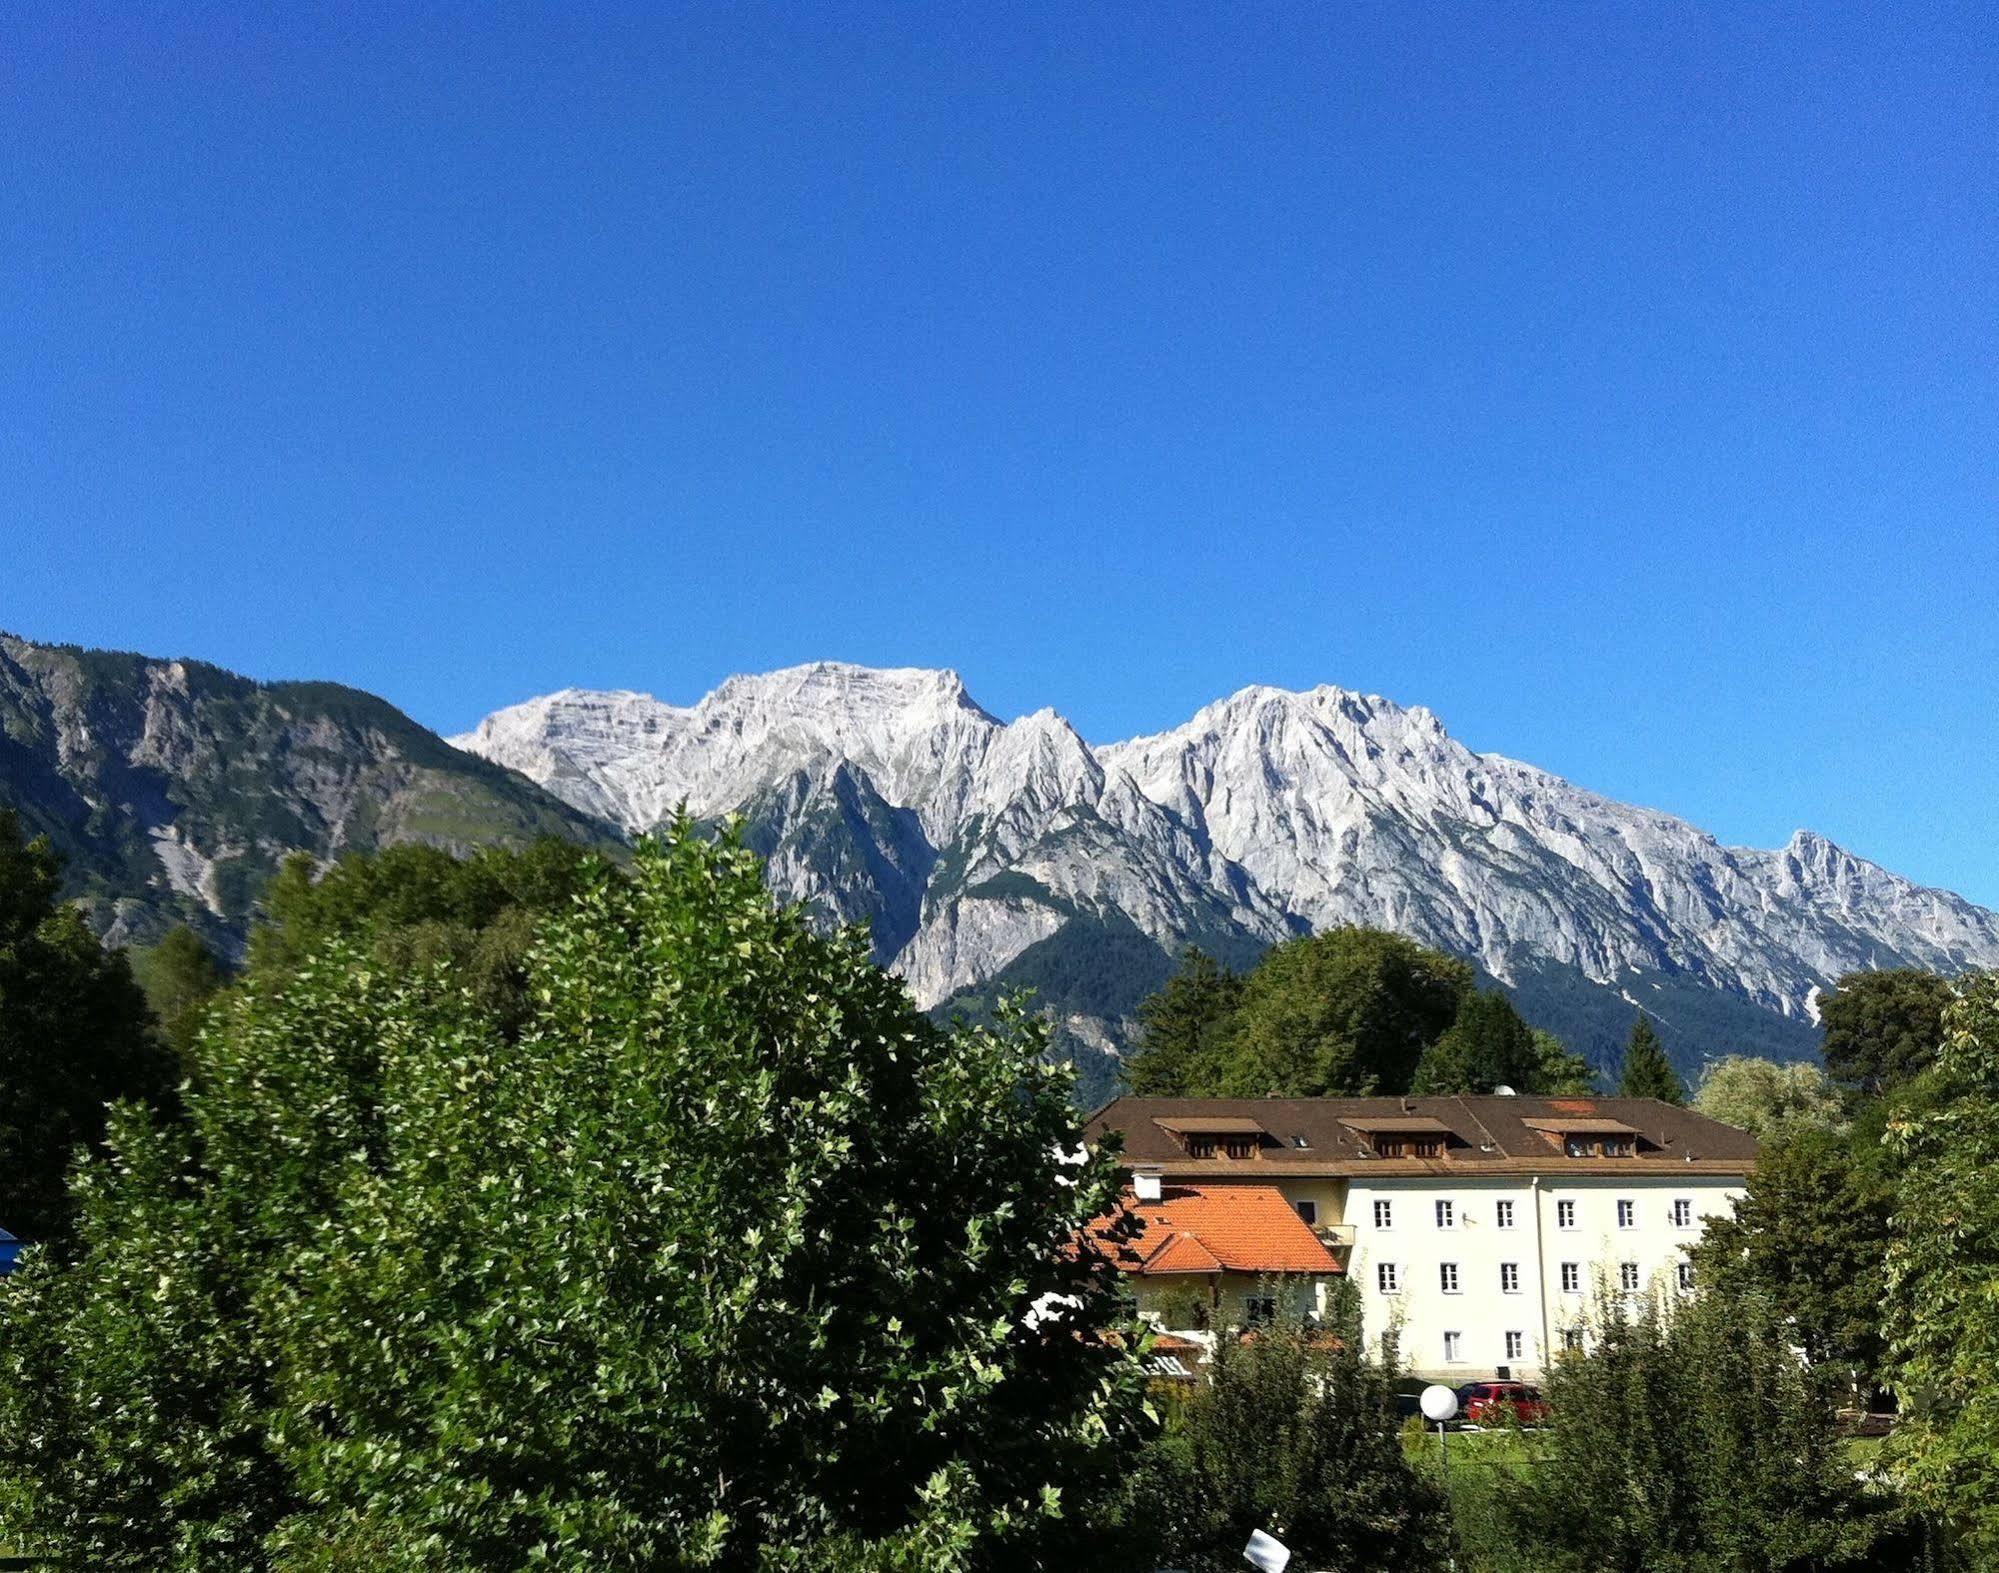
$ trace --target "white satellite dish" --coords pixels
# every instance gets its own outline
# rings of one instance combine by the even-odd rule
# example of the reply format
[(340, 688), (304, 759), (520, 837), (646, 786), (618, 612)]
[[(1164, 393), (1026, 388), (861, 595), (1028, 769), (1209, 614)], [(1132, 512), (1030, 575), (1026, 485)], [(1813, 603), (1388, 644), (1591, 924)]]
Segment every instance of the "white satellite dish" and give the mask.
[(1452, 1388), (1437, 1383), (1425, 1388), (1419, 1398), (1419, 1406), (1424, 1416), (1432, 1422), (1441, 1424), (1455, 1417), (1459, 1409), (1457, 1394)]
[(1253, 1530), (1243, 1553), (1245, 1560), (1262, 1573), (1284, 1573), (1291, 1559), (1291, 1551), (1273, 1537), (1260, 1530)]

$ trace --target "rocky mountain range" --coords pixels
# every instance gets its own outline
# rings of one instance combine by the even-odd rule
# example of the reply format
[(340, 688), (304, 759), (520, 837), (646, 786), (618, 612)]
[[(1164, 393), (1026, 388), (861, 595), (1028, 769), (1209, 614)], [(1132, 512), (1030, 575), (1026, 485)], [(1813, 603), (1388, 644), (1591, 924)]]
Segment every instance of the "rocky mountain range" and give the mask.
[(327, 683), (257, 683), (201, 663), (42, 645), (0, 634), (0, 801), (66, 854), (73, 893), (111, 941), (146, 940), (187, 921), (227, 952), (239, 947), (265, 881), (289, 852), (324, 858), (410, 840), (461, 849), (552, 834), (612, 846), (685, 810), (703, 822), (740, 816), (776, 892), (829, 922), (867, 922), (876, 951), (928, 1009), (980, 1012), (1004, 989), (1029, 988), (1061, 1021), (1065, 1044), (1097, 1086), (1110, 1083), (1136, 1007), (1192, 943), (1239, 967), (1281, 938), (1346, 922), (1383, 926), (1476, 961), (1527, 1013), (1605, 1066), (1614, 1063), (1635, 1008), (1650, 1011), (1683, 1069), (1717, 1052), (1812, 1053), (1817, 993), (1852, 968), (1912, 964), (1948, 971), (1999, 964), (1999, 914), (1898, 877), (1803, 830), (1780, 850), (1736, 849), (1669, 815), (1616, 803), (1533, 767), (1458, 744), (1428, 711), (1326, 686), (1304, 693), (1249, 687), (1159, 735), (1093, 747), (1052, 710), (1004, 723), (978, 706), (953, 672), (817, 664), (730, 680), (691, 707), (632, 693), (567, 690), (502, 710), (449, 744), (375, 696)]
[(728, 682), (686, 708), (635, 693), (565, 690), (495, 713), (454, 744), (532, 779), (577, 809), (641, 833), (682, 807), (702, 820), (741, 814), (779, 892), (837, 921), (868, 921), (879, 957), (904, 974), (921, 1005), (978, 1007), (1002, 986), (1033, 986), (1083, 1045), (1109, 1052), (1127, 1039), (1130, 1011), (1190, 942), (1239, 963), (1281, 937), (1347, 922), (1387, 927), (1473, 960), (1529, 1014), (1604, 1064), (1613, 1063), (1636, 1007), (1652, 1012), (1683, 1067), (1713, 1052), (1811, 1053), (1818, 993), (1848, 969), (1909, 963), (1949, 971), (1999, 964), (1999, 916), (1947, 892), (1920, 887), (1803, 830), (1777, 851), (1730, 847), (1673, 816), (1614, 802), (1531, 766), (1460, 745), (1429, 711), (1327, 686), (1302, 693), (1249, 687), (1161, 734), (1092, 748), (1053, 710), (1005, 723), (978, 707), (954, 672), (815, 664)]

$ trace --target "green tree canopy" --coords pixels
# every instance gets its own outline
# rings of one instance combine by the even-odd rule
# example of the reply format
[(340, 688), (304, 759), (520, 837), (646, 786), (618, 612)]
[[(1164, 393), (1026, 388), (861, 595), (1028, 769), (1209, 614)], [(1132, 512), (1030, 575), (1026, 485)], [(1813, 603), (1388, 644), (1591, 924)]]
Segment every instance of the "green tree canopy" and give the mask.
[(1586, 1353), (1563, 1354), (1553, 1362), (1542, 1384), (1550, 1406), (1547, 1426), (1530, 1444), (1534, 1467), (1492, 1501), (1511, 1522), (1510, 1542), (1525, 1553), (1521, 1565), (1563, 1573), (1664, 1569), (1698, 1573), (1814, 1573), (1828, 1569), (1910, 1567), (1910, 1546), (1890, 1543), (1899, 1532), (1891, 1501), (1871, 1494), (1855, 1482), (1827, 1395), (1794, 1352), (1783, 1315), (1757, 1299), (1704, 1292), (1694, 1303), (1673, 1308), (1651, 1303), (1629, 1312), (1620, 1299), (1605, 1298)]
[(1217, 1343), (1208, 1386), (1192, 1395), (1175, 1429), (1156, 1449), (1139, 1497), (1142, 1515), (1163, 1531), (1156, 1561), (1208, 1573), (1242, 1568), (1242, 1549), (1252, 1529), (1274, 1530), (1293, 1552), (1295, 1566), (1349, 1573), (1394, 1573), (1442, 1567), (1450, 1536), (1437, 1486), (1413, 1470), (1401, 1447), (1391, 1388), (1393, 1370), (1365, 1354), (1357, 1315), (1349, 1309), (1335, 1315), (1331, 1331), (1310, 1331), (1287, 1319), (1244, 1340), (1225, 1338)]
[(1532, 1030), (1536, 1060), (1534, 1071), (1525, 1089), (1546, 1096), (1589, 1096), (1599, 1091), (1596, 1073), (1585, 1057), (1568, 1049), (1561, 1039), (1552, 1032), (1536, 1028)]
[(75, 909), (58, 901), (62, 865), (44, 837), (24, 842), (16, 813), (0, 808), (0, 1226), (25, 1239), (54, 1241), (64, 1236), (70, 1212), (63, 1177), (75, 1153), (101, 1143), (109, 1100), (134, 1097), (162, 1107), (170, 1105), (177, 1074), (122, 952), (106, 952)]
[(394, 966), (340, 933), (233, 988), (198, 1038), (188, 1129), (156, 1128), (129, 1109), (115, 1121), (111, 1154), (81, 1175), (81, 1259), (30, 1264), (0, 1297), (0, 1480), (12, 1481), (9, 1528), (112, 1570), (490, 1570), (549, 1567), (1023, 1569), (1072, 1566), (1089, 1553), (1090, 1505), (1132, 1455), (1142, 1401), (1133, 1341), (1105, 1336), (1121, 1305), (1114, 1272), (1070, 1243), (1117, 1193), (1112, 1159), (1082, 1157), (1063, 1072), (1041, 1065), (1042, 1031), (1029, 1020), (947, 1032), (920, 1015), (856, 933), (823, 938), (771, 904), (751, 854), (681, 834), (639, 848), (631, 880), (595, 870), (572, 903), (539, 923), (516, 1022), (446, 966)]
[(1202, 950), (1190, 946), (1183, 954), (1179, 969), (1159, 990), (1145, 999), (1138, 1008), (1139, 1031), (1125, 1077), (1134, 1093), (1161, 1096), (1197, 1095), (1197, 1090), (1218, 1079), (1226, 1059), (1226, 1044), (1241, 993), (1241, 979)]
[(249, 971), (267, 976), (293, 969), (335, 937), (365, 950), (382, 966), (405, 970), (444, 965), (483, 1004), (495, 1009), (508, 1031), (517, 1029), (528, 1008), (524, 992), (527, 960), (541, 918), (566, 910), (605, 869), (598, 855), (572, 843), (546, 837), (521, 848), (490, 847), (461, 858), (433, 846), (403, 845), (376, 852), (349, 854), (323, 871), (305, 854), (287, 859), (263, 899), (267, 921), (251, 934)]
[(1893, 1439), (1898, 1475), (1917, 1501), (1938, 1513), (1956, 1534), (1973, 1567), (1999, 1566), (1999, 1292), (1999, 1083), (1999, 974), (1968, 978), (1946, 1013), (1929, 1106), (1891, 1116), (1886, 1143), (1902, 1164), (1895, 1205), (1896, 1226), (1887, 1254), (1886, 1321), (1905, 1420)]
[(1392, 933), (1356, 927), (1344, 927), (1282, 943), (1270, 950), (1242, 981), (1240, 998), (1226, 1041), (1226, 1057), (1206, 1084), (1185, 1089), (1192, 1094), (1234, 1096), (1317, 1096), (1406, 1091), (1424, 1050), (1453, 1023), (1462, 997), (1475, 985), (1472, 966)]
[(1410, 1090), (1419, 1094), (1484, 1094), (1503, 1084), (1519, 1092), (1541, 1092), (1536, 1084), (1542, 1067), (1542, 1048), (1503, 992), (1471, 990), (1463, 995), (1453, 1024), (1422, 1054)]
[(1668, 1059), (1656, 1032), (1645, 1013), (1641, 1010), (1634, 1021), (1625, 1052), (1618, 1091), (1618, 1096), (1653, 1098), (1676, 1104), (1685, 1103), (1685, 1087)]
[(223, 969), (198, 935), (184, 925), (170, 930), (155, 946), (130, 953), (133, 973), (178, 1062), (186, 1060), (209, 1003), (225, 984)]
[(1756, 1298), (1789, 1317), (1797, 1341), (1812, 1361), (1869, 1385), (1879, 1380), (1885, 1356), (1879, 1321), (1894, 1196), (1883, 1176), (1860, 1161), (1849, 1138), (1820, 1126), (1791, 1120), (1762, 1144), (1755, 1169), (1731, 1218), (1711, 1220), (1694, 1254), (1699, 1281), (1735, 1298)]
[(1919, 968), (1853, 972), (1840, 978), (1834, 991), (1819, 998), (1826, 1067), (1835, 1080), (1866, 1093), (1878, 1094), (1908, 1082), (1933, 1063), (1943, 1036), (1943, 1013), (1954, 997), (1949, 981)]
[(1842, 1129), (1846, 1123), (1843, 1103), (1838, 1090), (1821, 1068), (1808, 1062), (1781, 1064), (1755, 1056), (1729, 1055), (1705, 1065), (1690, 1105), (1700, 1114), (1764, 1137), (1795, 1126), (1827, 1130)]

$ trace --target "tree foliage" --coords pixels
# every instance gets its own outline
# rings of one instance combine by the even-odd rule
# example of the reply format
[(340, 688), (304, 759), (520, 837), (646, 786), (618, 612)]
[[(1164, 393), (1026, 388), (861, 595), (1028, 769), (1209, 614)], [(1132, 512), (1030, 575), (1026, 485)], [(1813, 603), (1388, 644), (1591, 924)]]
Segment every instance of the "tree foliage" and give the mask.
[(1769, 1304), (1789, 1319), (1796, 1341), (1814, 1363), (1871, 1384), (1884, 1367), (1880, 1312), (1893, 1201), (1892, 1189), (1877, 1168), (1864, 1163), (1845, 1134), (1793, 1120), (1763, 1142), (1753, 1172), (1731, 1218), (1712, 1220), (1694, 1253), (1699, 1280), (1727, 1296)]
[(1204, 1573), (1242, 1567), (1242, 1547), (1253, 1528), (1271, 1532), (1291, 1548), (1295, 1565), (1343, 1573), (1426, 1569), (1441, 1566), (1449, 1535), (1440, 1491), (1412, 1469), (1402, 1449), (1392, 1402), (1392, 1369), (1364, 1353), (1357, 1316), (1350, 1311), (1335, 1319), (1338, 1332), (1308, 1329), (1288, 1318), (1246, 1337), (1218, 1340), (1207, 1386), (1190, 1399), (1173, 1434), (1157, 1445), (1141, 1495), (1144, 1515), (1163, 1532), (1157, 1559)]
[(1464, 993), (1453, 1024), (1423, 1053), (1409, 1090), (1418, 1094), (1484, 1094), (1503, 1084), (1519, 1092), (1541, 1092), (1537, 1083), (1542, 1067), (1542, 1046), (1503, 993), (1474, 990)]
[(430, 965), (333, 930), (249, 971), (199, 1035), (188, 1128), (157, 1127), (129, 1108), (114, 1121), (110, 1156), (85, 1166), (79, 1260), (31, 1264), (0, 1298), (0, 1460), (10, 1532), (109, 1570), (646, 1568), (1025, 1568), (1069, 1566), (1089, 1554), (1090, 1503), (1130, 1454), (1142, 1422), (1134, 1343), (1102, 1335), (1118, 1316), (1114, 1272), (1064, 1246), (1116, 1196), (1110, 1158), (1082, 1158), (1061, 1072), (1040, 1064), (1041, 1030), (1029, 1020), (946, 1032), (919, 1015), (855, 933), (823, 939), (771, 905), (752, 855), (681, 833), (639, 850), (631, 880), (592, 868), (570, 903), (539, 920), (514, 1015), (449, 961)]
[(542, 917), (567, 910), (604, 870), (598, 855), (569, 842), (546, 837), (521, 848), (491, 847), (462, 858), (430, 845), (403, 845), (377, 852), (350, 854), (323, 871), (305, 854), (287, 859), (265, 894), (266, 922), (253, 933), (249, 950), (249, 972), (271, 976), (292, 970), (336, 937), (364, 951), (382, 966), (404, 972), (442, 965), (510, 1030), (516, 1030), (527, 1012), (526, 965)]
[(1224, 1043), (1241, 996), (1242, 979), (1202, 950), (1190, 946), (1183, 954), (1179, 968), (1157, 992), (1147, 997), (1138, 1008), (1139, 1030), (1126, 1078), (1132, 1091), (1144, 1095), (1184, 1095), (1210, 1075), (1225, 1057)]
[(1945, 1013), (1930, 1106), (1891, 1117), (1886, 1142), (1901, 1164), (1895, 1232), (1887, 1254), (1886, 1318), (1905, 1419), (1894, 1440), (1900, 1479), (1918, 1502), (1935, 1511), (1956, 1534), (1974, 1566), (1999, 1565), (1999, 1184), (1999, 974), (1969, 978)]
[(1535, 1068), (1526, 1087), (1521, 1089), (1546, 1096), (1591, 1096), (1599, 1091), (1597, 1074), (1585, 1056), (1573, 1051), (1553, 1032), (1535, 1027), (1532, 1032), (1535, 1048)]
[(1820, 1066), (1805, 1061), (1782, 1064), (1756, 1056), (1730, 1055), (1711, 1062), (1704, 1067), (1690, 1104), (1695, 1112), (1766, 1138), (1800, 1127), (1821, 1130), (1839, 1130), (1847, 1123), (1840, 1093)]
[(1675, 1105), (1685, 1103), (1685, 1086), (1672, 1066), (1648, 1017), (1641, 1010), (1634, 1020), (1623, 1059), (1618, 1096), (1658, 1099)]
[(132, 952), (130, 959), (134, 975), (170, 1049), (179, 1063), (187, 1060), (209, 1004), (225, 985), (226, 978), (221, 965), (196, 933), (183, 925), (170, 930), (156, 945)]
[(164, 1108), (171, 1104), (176, 1071), (122, 953), (105, 951), (75, 909), (58, 901), (62, 864), (45, 839), (24, 842), (16, 814), (0, 808), (0, 1226), (25, 1239), (55, 1241), (64, 1236), (70, 1213), (64, 1176), (75, 1154), (102, 1143), (108, 1101), (133, 1097)]
[(1886, 1092), (1915, 1078), (1935, 1060), (1944, 1032), (1943, 1014), (1954, 997), (1949, 981), (1920, 969), (1890, 969), (1850, 973), (1840, 978), (1834, 991), (1820, 997), (1819, 1008), (1824, 1035), (1823, 1050), (1827, 1069), (1835, 1080), (1871, 1095)]
[(1684, 1307), (1602, 1300), (1590, 1352), (1559, 1356), (1543, 1380), (1550, 1418), (1531, 1446), (1534, 1464), (1511, 1493), (1493, 1499), (1510, 1522), (1511, 1540), (1530, 1551), (1525, 1565), (1558, 1572), (1754, 1573), (1909, 1566), (1891, 1500), (1861, 1488), (1853, 1479), (1826, 1394), (1793, 1352), (1784, 1318), (1762, 1301), (1709, 1292)]
[(1161, 1021), (1156, 1035), (1151, 1025), (1129, 1072), (1132, 1083), (1156, 1094), (1192, 1096), (1315, 1096), (1407, 1091), (1423, 1051), (1450, 1026), (1475, 977), (1471, 966), (1385, 931), (1346, 926), (1276, 945), (1240, 980), (1228, 977), (1204, 959), (1184, 967), (1172, 1000), (1156, 995), (1145, 1009)]

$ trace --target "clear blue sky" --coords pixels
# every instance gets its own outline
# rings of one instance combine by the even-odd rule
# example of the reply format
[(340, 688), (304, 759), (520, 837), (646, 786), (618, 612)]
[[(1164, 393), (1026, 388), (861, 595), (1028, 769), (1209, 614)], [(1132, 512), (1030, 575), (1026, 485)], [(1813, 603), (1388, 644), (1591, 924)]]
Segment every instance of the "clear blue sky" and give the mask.
[(951, 666), (1001, 715), (1054, 704), (1095, 740), (1163, 727), (1245, 682), (1338, 683), (1430, 705), (1459, 736), (1762, 845), (1805, 823), (1899, 870), (1999, 905), (1999, 58), (1991, 7), (1312, 6), (597, 9), (386, 8), (308, 24), (0, 4), (0, 624), (30, 636), (204, 657), (256, 675), (338, 678), (382, 693), (441, 730), (558, 685), (634, 686), (688, 701), (728, 673), (818, 658)]

